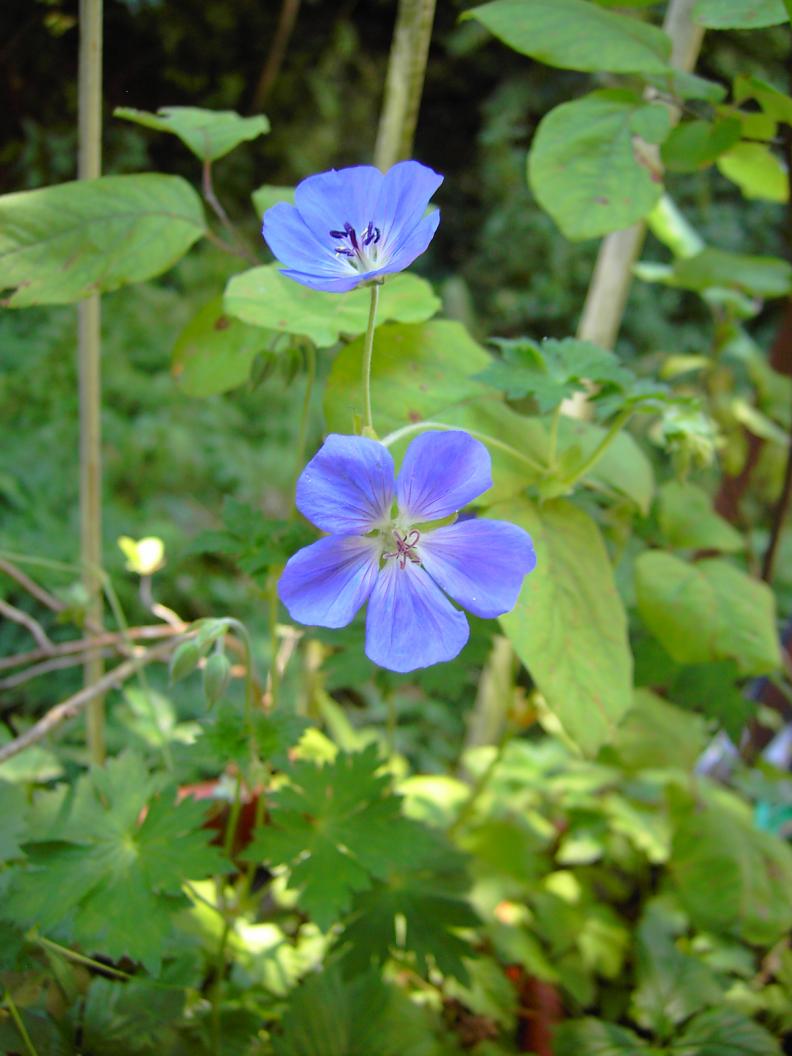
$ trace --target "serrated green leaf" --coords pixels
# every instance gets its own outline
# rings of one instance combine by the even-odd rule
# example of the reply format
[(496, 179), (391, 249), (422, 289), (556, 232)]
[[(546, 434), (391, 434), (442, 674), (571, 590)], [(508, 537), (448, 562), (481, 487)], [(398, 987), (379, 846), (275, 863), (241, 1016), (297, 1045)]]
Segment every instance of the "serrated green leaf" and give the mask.
[(175, 806), (162, 798), (150, 799), (155, 783), (138, 757), (128, 752), (80, 779), (67, 814), (51, 818), (59, 841), (26, 844), (29, 865), (13, 870), (11, 887), (2, 905), (3, 916), (46, 930), (67, 923), (76, 940), (113, 958), (130, 956), (156, 972), (170, 928), (171, 914), (182, 904), (181, 887), (186, 879), (202, 879), (228, 868), (217, 850), (209, 846), (210, 834), (203, 828), (204, 806), (189, 800)]
[(151, 173), (134, 175), (108, 176), (0, 196), (0, 290), (7, 288), (14, 290), (3, 303), (10, 307), (70, 303), (99, 292), (110, 292), (126, 284), (151, 278), (170, 268), (206, 231), (201, 201), (192, 187), (181, 177)]
[(781, 1056), (782, 1051), (778, 1043), (763, 1027), (735, 1009), (726, 1006), (703, 1012), (692, 1020), (673, 1043), (671, 1050), (672, 1056)]
[(491, 515), (519, 524), (531, 533), (537, 556), (537, 568), (524, 585), (515, 608), (500, 621), (518, 656), (530, 671), (549, 707), (568, 735), (587, 753), (593, 753), (612, 737), (616, 723), (632, 704), (632, 659), (627, 640), (626, 616), (613, 580), (610, 562), (596, 523), (581, 510), (567, 502), (555, 500), (536, 508), (525, 500), (494, 506)]
[(695, 805), (680, 817), (674, 833), (669, 869), (681, 903), (695, 926), (706, 931), (729, 932), (757, 944), (770, 944), (792, 927), (792, 904), (788, 898), (792, 885), (792, 852), (782, 840), (758, 829), (735, 811), (716, 807), (702, 808)]
[(669, 481), (661, 487), (658, 494), (660, 529), (668, 546), (689, 549), (709, 549), (727, 552), (735, 552), (744, 549), (743, 537), (731, 524), (714, 511), (711, 500), (703, 490), (689, 482)]
[(619, 90), (595, 91), (578, 100), (560, 105), (544, 116), (536, 132), (528, 159), (529, 182), (541, 206), (550, 214), (565, 236), (572, 240), (592, 238), (626, 227), (647, 215), (661, 197), (662, 184), (658, 175), (639, 159), (633, 141), (637, 123), (655, 133), (654, 139), (662, 139), (663, 130), (668, 131), (668, 114), (664, 107), (646, 103), (638, 94)]
[(224, 156), (241, 143), (254, 139), (270, 130), (269, 120), (263, 115), (243, 117), (233, 111), (216, 111), (198, 108), (173, 106), (159, 108), (156, 114), (128, 107), (115, 107), (114, 116), (148, 128), (174, 134), (202, 161), (214, 161)]
[(405, 851), (404, 837), (415, 825), (401, 815), (399, 798), (390, 791), (388, 775), (378, 774), (381, 764), (376, 746), (372, 745), (357, 754), (339, 753), (333, 762), (320, 767), (311, 762), (298, 761), (290, 769), (290, 784), (273, 796), (272, 825), (258, 832), (245, 857), (290, 866), (289, 886), (299, 892), (298, 901), (322, 930), (327, 930), (349, 906), (353, 893), (370, 887), (373, 877), (383, 877)]
[(782, 0), (698, 0), (693, 9), (693, 19), (701, 25), (711, 29), (753, 29), (776, 25), (788, 21), (789, 17)]
[(639, 556), (635, 564), (637, 604), (643, 621), (674, 660), (680, 663), (702, 663), (714, 660), (734, 660), (744, 675), (768, 673), (778, 668), (780, 658), (776, 626), (774, 597), (767, 585), (749, 576), (726, 561), (716, 558), (687, 563), (667, 553), (648, 551)]
[(662, 73), (669, 68), (670, 41), (662, 31), (644, 22), (600, 9), (584, 0), (496, 0), (466, 12), (464, 17), (475, 18), (506, 44), (521, 53), (552, 66), (583, 71)]
[[(303, 286), (281, 275), (279, 265), (273, 264), (252, 269), (232, 277), (227, 284), (224, 296), (224, 308), (227, 313), (247, 323), (272, 331), (302, 335), (309, 338), (321, 349), (336, 344), (342, 334), (354, 336), (366, 332), (370, 302), (370, 291), (364, 287), (342, 294), (326, 293)], [(408, 323), (418, 323), (428, 319), (437, 312), (441, 304), (427, 281), (409, 273), (402, 273), (388, 279), (381, 289), (377, 319), (380, 324), (390, 320)]]
[(205, 397), (225, 392), (242, 384), (247, 380), (256, 355), (264, 351), (274, 335), (260, 328), (249, 326), (223, 313), (222, 297), (218, 296), (198, 311), (182, 330), (176, 339), (171, 352), (171, 372), (187, 395), (198, 397)]
[(643, 1039), (630, 1030), (602, 1020), (591, 1018), (564, 1021), (555, 1031), (553, 1036), (555, 1056), (652, 1056), (652, 1051)]
[(765, 145), (754, 143), (739, 143), (718, 157), (717, 166), (720, 172), (739, 187), (744, 197), (777, 202), (786, 202), (789, 197), (788, 175), (785, 167), (777, 156)]
[(121, 983), (94, 976), (85, 996), (81, 1023), (82, 1047), (94, 1056), (116, 1056), (121, 1052), (136, 1056), (156, 1052), (175, 1039), (174, 1025), (183, 1012), (185, 993), (176, 988), (153, 987), (146, 981), (139, 982), (135, 980)]

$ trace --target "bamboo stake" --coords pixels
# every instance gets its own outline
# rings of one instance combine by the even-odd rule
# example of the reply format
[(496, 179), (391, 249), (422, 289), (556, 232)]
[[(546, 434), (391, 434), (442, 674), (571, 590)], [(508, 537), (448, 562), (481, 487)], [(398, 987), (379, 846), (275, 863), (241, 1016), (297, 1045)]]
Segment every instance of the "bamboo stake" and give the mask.
[[(629, 228), (610, 234), (602, 241), (577, 331), (578, 338), (592, 341), (606, 348), (613, 348), (621, 324), (632, 279), (632, 268), (641, 250), (646, 232), (646, 223), (642, 220)], [(663, 26), (672, 43), (670, 66), (684, 72), (692, 72), (701, 47), (704, 29), (693, 22), (691, 15), (695, 0), (670, 0)], [(564, 412), (573, 417), (585, 417), (585, 398), (581, 393), (581, 399), (565, 401)], [(678, 110), (671, 108), (671, 120), (674, 124), (679, 118)], [(661, 171), (658, 151), (653, 147), (657, 169)]]
[[(100, 570), (102, 566), (101, 521), (101, 384), (100, 366), (101, 346), (101, 302), (98, 294), (78, 304), (78, 347), (80, 426), (80, 547), (83, 582), (89, 598), (86, 617), (98, 629), (102, 627), (102, 600)], [(78, 179), (93, 179), (99, 176), (101, 167), (102, 39), (102, 0), (80, 0), (79, 15), (80, 32), (78, 89), (79, 99), (79, 142)], [(101, 764), (105, 757), (104, 735), (104, 700), (99, 694), (90, 700), (87, 712), (88, 747), (92, 763)], [(88, 689), (101, 681), (104, 663), (98, 653), (87, 657), (84, 667), (84, 684)]]
[(400, 0), (386, 79), (385, 92), (374, 154), (374, 164), (385, 172), (398, 161), (409, 158), (412, 148), (427, 64), (436, 0)]

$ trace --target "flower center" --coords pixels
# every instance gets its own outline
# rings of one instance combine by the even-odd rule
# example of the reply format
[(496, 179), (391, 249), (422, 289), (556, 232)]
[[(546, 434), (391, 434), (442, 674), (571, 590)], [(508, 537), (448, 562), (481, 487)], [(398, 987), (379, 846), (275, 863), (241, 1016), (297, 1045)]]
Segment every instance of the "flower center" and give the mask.
[(358, 233), (349, 222), (345, 222), (343, 230), (330, 230), (329, 234), (333, 239), (341, 241), (343, 245), (335, 246), (336, 255), (345, 258), (356, 271), (362, 272), (370, 270), (377, 266), (379, 254), (377, 246), (381, 239), (381, 232), (379, 227), (375, 227), (371, 219), (365, 227)]
[(401, 569), (405, 568), (408, 560), (420, 565), (420, 558), (415, 550), (420, 538), (420, 533), (416, 528), (402, 534), (395, 528), (392, 533), (396, 546), (396, 550), (382, 554), (383, 558), (396, 558)]

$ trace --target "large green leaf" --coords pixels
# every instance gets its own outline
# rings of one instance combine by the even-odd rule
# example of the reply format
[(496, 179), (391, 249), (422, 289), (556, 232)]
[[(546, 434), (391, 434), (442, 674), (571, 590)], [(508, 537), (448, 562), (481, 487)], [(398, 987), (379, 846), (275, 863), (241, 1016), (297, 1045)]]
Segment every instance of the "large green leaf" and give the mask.
[(744, 675), (769, 673), (779, 667), (780, 658), (776, 626), (774, 596), (768, 587), (722, 559), (709, 559), (694, 563), (687, 563), (669, 554), (654, 550), (641, 553), (635, 564), (637, 605), (643, 621), (673, 659), (680, 663), (696, 664), (714, 660), (734, 660)]
[(180, 177), (157, 174), (105, 176), (93, 180), (75, 181), (37, 190), (16, 193), (0, 197), (0, 289), (9, 288), (15, 290), (3, 303), (10, 307), (71, 303), (98, 292), (109, 292), (124, 285), (148, 279), (170, 268), (206, 230), (201, 200), (191, 186)]
[(269, 120), (263, 115), (243, 117), (233, 111), (215, 111), (197, 108), (173, 106), (160, 108), (156, 114), (128, 107), (118, 107), (113, 111), (115, 116), (152, 129), (175, 134), (200, 160), (213, 161), (227, 154), (242, 142), (252, 140), (270, 130)]
[(531, 533), (537, 553), (537, 568), (526, 581), (515, 609), (500, 620), (517, 653), (534, 678), (551, 711), (555, 714), (566, 732), (585, 752), (593, 753), (612, 737), (614, 726), (632, 704), (632, 659), (628, 644), (626, 616), (613, 579), (609, 558), (596, 524), (587, 514), (567, 501), (553, 501), (537, 507), (524, 500), (501, 504), (492, 509), (492, 515), (518, 524)]
[(789, 194), (787, 172), (785, 167), (777, 156), (764, 144), (754, 143), (739, 143), (717, 158), (717, 166), (720, 172), (738, 186), (746, 198), (783, 202), (787, 201)]
[[(275, 331), (308, 336), (319, 348), (335, 344), (342, 334), (355, 335), (364, 333), (367, 327), (371, 292), (363, 287), (343, 294), (327, 293), (311, 289), (282, 276), (278, 265), (273, 264), (252, 269), (232, 277), (227, 285), (224, 298), (225, 312), (247, 323)], [(438, 311), (440, 303), (427, 282), (412, 274), (404, 273), (391, 278), (383, 286), (379, 299), (378, 323), (390, 320), (407, 323), (417, 323), (428, 319)]]
[(266, 349), (272, 334), (258, 327), (249, 326), (223, 313), (222, 298), (218, 296), (201, 308), (186, 325), (177, 337), (172, 350), (171, 372), (178, 380), (184, 392), (191, 396), (204, 397), (227, 391), (245, 382), (249, 375), (251, 365), (256, 355)]
[(782, 1056), (782, 1048), (766, 1029), (736, 1009), (724, 1006), (703, 1012), (696, 1016), (674, 1040), (670, 1049), (670, 1056)]
[(634, 703), (617, 730), (614, 746), (624, 767), (630, 770), (641, 770), (659, 768), (675, 768), (687, 771), (692, 769), (708, 741), (707, 723), (700, 717), (686, 712), (646, 689), (639, 689), (635, 691)]
[(710, 499), (706, 492), (689, 482), (670, 481), (662, 486), (659, 493), (659, 524), (665, 540), (670, 546), (688, 549), (711, 549), (726, 552), (740, 551), (744, 546), (742, 536), (731, 524), (715, 512)]
[(782, 0), (699, 0), (693, 9), (693, 18), (700, 24), (712, 29), (750, 29), (776, 25), (788, 21), (789, 17)]
[(714, 287), (734, 289), (752, 296), (771, 298), (787, 296), (792, 289), (792, 265), (782, 259), (767, 256), (757, 257), (706, 247), (696, 255), (676, 260), (670, 279), (670, 284), (698, 292)]
[(694, 925), (703, 930), (733, 932), (748, 941), (758, 944), (770, 944), (792, 927), (792, 903), (788, 895), (792, 887), (792, 850), (780, 839), (755, 827), (750, 819), (732, 804), (730, 810), (720, 806), (703, 807), (692, 803), (690, 809), (680, 817), (674, 832), (669, 866), (680, 900)]
[(666, 169), (678, 172), (692, 172), (709, 165), (717, 158), (739, 141), (741, 134), (741, 123), (731, 117), (713, 123), (703, 120), (686, 121), (674, 128), (663, 144), (661, 151), (661, 158)]
[(465, 17), (474, 17), (505, 43), (517, 51), (552, 66), (585, 71), (661, 73), (668, 69), (671, 42), (662, 31), (644, 22), (603, 10), (583, 0), (496, 0), (465, 13)]
[(648, 104), (636, 93), (618, 90), (603, 90), (557, 107), (549, 112), (541, 121), (533, 141), (528, 161), (529, 182), (540, 204), (553, 218), (563, 233), (572, 240), (592, 238), (626, 227), (648, 214), (662, 195), (662, 182), (639, 157), (633, 140), (636, 135), (652, 142), (660, 142), (668, 130), (668, 111), (658, 104)]

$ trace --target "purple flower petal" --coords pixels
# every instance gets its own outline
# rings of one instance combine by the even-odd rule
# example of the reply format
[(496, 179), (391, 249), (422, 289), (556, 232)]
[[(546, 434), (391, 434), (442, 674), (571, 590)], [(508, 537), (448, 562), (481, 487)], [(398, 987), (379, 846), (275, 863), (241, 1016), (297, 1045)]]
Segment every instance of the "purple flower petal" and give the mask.
[(356, 232), (362, 230), (373, 217), (384, 179), (382, 172), (373, 166), (357, 166), (317, 174), (302, 181), (295, 189), (295, 205), (305, 223), (319, 241), (326, 242), (331, 248), (338, 244), (330, 237), (330, 230), (342, 230), (345, 223), (350, 223)]
[(319, 451), (303, 470), (296, 487), (296, 504), (301, 513), (321, 530), (340, 535), (364, 535), (385, 521), (389, 516), (394, 494), (394, 468), (391, 454), (382, 444), (369, 438), (330, 434)]
[(421, 220), (412, 230), (410, 234), (403, 237), (387, 248), (391, 255), (387, 263), (381, 270), (383, 274), (399, 272), (405, 269), (419, 256), (426, 250), (436, 231), (440, 220), (440, 211), (436, 210)]
[(369, 599), (366, 628), (366, 655), (381, 667), (402, 673), (453, 659), (468, 641), (469, 629), (465, 615), (453, 607), (421, 567), (408, 561), (403, 570), (397, 560), (388, 560), (379, 573)]
[(335, 277), (305, 272), (298, 269), (281, 269), (281, 274), (290, 279), (310, 288), (331, 293), (342, 293), (354, 289), (366, 280), (366, 276), (350, 271), (343, 275)]
[(443, 518), (459, 510), (492, 486), (490, 455), (484, 445), (464, 431), (428, 431), (415, 438), (407, 449), (397, 481), (397, 491), (401, 516), (412, 523)]
[(296, 208), (289, 203), (281, 202), (266, 211), (264, 215), (262, 233), (270, 249), (278, 261), (290, 268), (313, 275), (328, 275), (335, 278), (345, 270), (340, 259), (334, 252), (332, 240), (328, 237), (322, 242), (316, 239), (304, 222)]
[(530, 537), (522, 528), (507, 522), (483, 519), (459, 522), (422, 534), (417, 550), (426, 571), (447, 594), (466, 609), (482, 618), (493, 618), (510, 611), (516, 603), (525, 575), (535, 568), (536, 558)]
[(443, 181), (443, 177), (430, 168), (412, 160), (398, 162), (384, 176), (375, 213), (375, 221), (383, 231), (384, 247), (391, 256), (399, 245), (410, 235), (422, 219), (430, 200)]
[(279, 594), (293, 619), (306, 625), (339, 628), (350, 623), (371, 592), (378, 573), (380, 545), (377, 540), (356, 536), (328, 536), (298, 551), (287, 563), (278, 585)]

